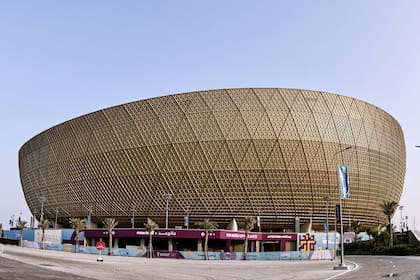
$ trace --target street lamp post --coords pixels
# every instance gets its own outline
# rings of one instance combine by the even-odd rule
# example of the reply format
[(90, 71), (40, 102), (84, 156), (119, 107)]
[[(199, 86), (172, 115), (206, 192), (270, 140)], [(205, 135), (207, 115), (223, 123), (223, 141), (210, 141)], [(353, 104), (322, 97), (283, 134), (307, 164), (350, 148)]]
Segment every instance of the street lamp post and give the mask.
[(163, 197), (166, 201), (166, 217), (165, 221), (166, 229), (168, 229), (168, 223), (169, 207), (169, 201), (172, 197), (172, 194), (164, 194)]
[(88, 211), (88, 228), (91, 229), (91, 225), (92, 221), (91, 223), (92, 217), (92, 206), (89, 206)]
[(337, 205), (335, 201), (334, 204), (334, 233), (334, 258), (335, 258), (337, 247), (336, 237), (337, 231), (337, 212), (336, 205)]
[(43, 221), (44, 211), (44, 202), (46, 201), (44, 197), (40, 197), (41, 203), (41, 209), (40, 218), (40, 222)]
[(54, 228), (57, 229), (57, 225), (58, 215), (58, 209), (57, 207), (55, 215), (55, 219)]
[[(340, 188), (338, 188), (339, 192), (339, 196), (340, 214), (340, 241), (341, 251), (340, 258), (340, 262), (339, 266), (334, 267), (335, 270), (347, 270), (348, 268), (344, 263), (344, 245), (343, 226), (342, 207), (342, 200), (340, 192)], [(353, 146), (349, 146), (347, 147), (342, 149), (335, 153), (336, 161), (337, 169), (338, 167), (338, 155), (347, 150), (351, 149), (352, 147)], [(338, 177), (338, 172), (337, 175)], [(339, 182), (339, 177), (338, 180)]]
[(132, 228), (136, 227), (135, 226), (135, 208), (133, 205), (132, 210), (132, 216), (131, 220)]
[(329, 217), (328, 213), (329, 215), (328, 209), (329, 211), (329, 207), (330, 195), (329, 197), (328, 195), (324, 197), (324, 199), (326, 202), (326, 248), (328, 251), (329, 247), (329, 238), (328, 234), (329, 230), (328, 221)]
[(400, 215), (400, 229), (401, 233), (404, 232), (404, 225), (403, 218), (403, 214), (402, 212), (404, 207), (401, 205), (400, 207), (399, 205)]
[(188, 205), (186, 210), (185, 210), (184, 225), (186, 228), (187, 229), (189, 229), (189, 207)]
[[(413, 218), (413, 229), (415, 232), (416, 228), (416, 223), (415, 225), (416, 220), (414, 216)], [(407, 222), (407, 232), (408, 230), (408, 221), (406, 218)], [(420, 145), (416, 145), (415, 147), (420, 148)]]

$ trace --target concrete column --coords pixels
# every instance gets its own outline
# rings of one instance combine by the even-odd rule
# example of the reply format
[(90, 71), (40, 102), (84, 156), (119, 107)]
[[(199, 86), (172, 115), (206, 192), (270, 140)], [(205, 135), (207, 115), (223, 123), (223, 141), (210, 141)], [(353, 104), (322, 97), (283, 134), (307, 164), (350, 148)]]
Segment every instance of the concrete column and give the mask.
[(113, 242), (113, 246), (114, 248), (118, 248), (119, 246), (119, 239), (118, 238), (114, 238)]
[(172, 252), (173, 250), (173, 240), (172, 239), (168, 239), (168, 251)]
[(286, 241), (281, 240), (279, 241), (280, 243), (280, 251), (286, 251)]
[(140, 241), (140, 246), (145, 246), (145, 238), (141, 238)]
[(255, 242), (255, 252), (260, 252), (261, 243), (262, 242), (258, 240), (256, 241)]
[(226, 240), (225, 251), (226, 252), (231, 252), (231, 240)]
[(203, 252), (203, 243), (201, 239), (198, 239), (197, 242), (197, 251), (199, 252)]
[(295, 221), (293, 222), (295, 222), (294, 229), (296, 233), (302, 232), (300, 230), (300, 219), (299, 217), (295, 217)]

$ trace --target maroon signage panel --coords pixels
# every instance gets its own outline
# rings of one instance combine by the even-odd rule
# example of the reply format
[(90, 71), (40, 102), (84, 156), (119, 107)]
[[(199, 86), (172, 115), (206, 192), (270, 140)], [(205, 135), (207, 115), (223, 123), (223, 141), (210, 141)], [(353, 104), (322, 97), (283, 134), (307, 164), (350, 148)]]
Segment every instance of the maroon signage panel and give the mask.
[[(205, 231), (201, 229), (158, 229), (153, 232), (153, 238), (190, 239), (205, 239)], [(248, 240), (263, 240), (267, 241), (270, 240), (274, 241), (283, 240), (289, 240), (296, 241), (298, 236), (294, 233), (264, 233), (248, 232)], [(211, 230), (209, 233), (209, 239), (239, 240), (245, 240), (245, 232), (240, 231), (220, 230)], [(115, 229), (113, 232), (113, 237), (118, 238), (128, 238), (143, 237), (147, 238), (149, 236), (149, 232), (145, 229)], [(92, 238), (108, 237), (108, 231), (105, 229), (90, 229), (88, 230), (84, 230), (85, 237)]]
[(265, 233), (263, 234), (262, 235), (262, 240), (267, 241), (271, 240), (275, 241), (282, 240), (288, 241), (286, 240), (295, 241), (297, 240), (297, 234), (293, 233)]

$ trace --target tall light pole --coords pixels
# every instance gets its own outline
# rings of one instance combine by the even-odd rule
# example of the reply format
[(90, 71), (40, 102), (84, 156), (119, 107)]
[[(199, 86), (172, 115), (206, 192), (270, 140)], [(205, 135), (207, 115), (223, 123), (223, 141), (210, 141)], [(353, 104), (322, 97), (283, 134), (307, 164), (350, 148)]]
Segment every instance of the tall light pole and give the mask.
[[(415, 232), (416, 228), (416, 223), (415, 225), (416, 220), (414, 216), (413, 218), (413, 229)], [(420, 148), (419, 144), (418, 146), (417, 144), (415, 147)], [(407, 222), (407, 232), (408, 230), (408, 220)]]
[(163, 197), (166, 201), (166, 217), (165, 221), (166, 229), (168, 229), (168, 223), (169, 207), (169, 201), (172, 197), (172, 194), (164, 194)]
[[(341, 247), (340, 262), (339, 266), (334, 267), (335, 270), (347, 270), (348, 268), (344, 263), (344, 245), (343, 226), (342, 207), (342, 199), (340, 189), (340, 185), (338, 189), (339, 193), (339, 197), (340, 213), (340, 243)], [(336, 161), (336, 168), (339, 168), (338, 159), (338, 155), (352, 148), (352, 146), (346, 146), (348, 147), (342, 149), (335, 153)], [(340, 180), (339, 179), (338, 177), (338, 183)], [(337, 172), (337, 177), (339, 176)]]
[(40, 222), (43, 221), (44, 211), (44, 202), (46, 201), (44, 197), (40, 197), (41, 205), (40, 221)]
[(57, 229), (57, 225), (58, 215), (58, 209), (57, 207), (55, 215), (55, 219), (54, 228)]
[(329, 230), (328, 221), (329, 217), (328, 213), (329, 215), (328, 209), (329, 211), (329, 207), (330, 195), (329, 197), (328, 195), (324, 197), (324, 199), (326, 202), (326, 248), (328, 251), (329, 247), (329, 238), (328, 234)]
[(402, 233), (404, 230), (403, 214), (402, 211), (404, 207), (401, 205), (400, 207), (399, 205), (400, 215), (400, 229)]
[(136, 207), (132, 206), (132, 216), (131, 220), (132, 228), (136, 227), (135, 226), (135, 208)]
[(88, 228), (91, 229), (91, 225), (92, 221), (91, 223), (92, 215), (92, 206), (89, 206), (88, 211), (88, 219), (89, 217), (88, 222)]
[(189, 206), (187, 206), (185, 211), (184, 222), (184, 228), (185, 226), (188, 230), (189, 228)]
[(335, 258), (337, 247), (336, 237), (337, 231), (337, 210), (336, 206), (337, 208), (336, 202), (334, 202), (334, 258)]

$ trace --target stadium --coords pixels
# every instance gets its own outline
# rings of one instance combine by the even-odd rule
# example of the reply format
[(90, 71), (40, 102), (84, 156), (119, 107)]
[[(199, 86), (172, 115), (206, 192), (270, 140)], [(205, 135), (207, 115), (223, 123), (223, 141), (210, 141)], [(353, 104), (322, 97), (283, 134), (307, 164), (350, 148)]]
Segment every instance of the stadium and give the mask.
[(401, 127), (393, 117), (374, 105), (350, 97), (310, 90), (273, 88), (245, 88), (201, 91), (164, 96), (124, 104), (84, 115), (55, 126), (37, 135), (24, 144), (19, 151), (19, 168), (22, 187), (30, 211), (39, 220), (42, 212), (44, 218), (57, 219), (59, 224), (67, 226), (70, 217), (90, 217), (93, 224), (101, 225), (105, 217), (115, 217), (119, 222), (119, 227), (142, 227), (148, 216), (164, 227), (167, 209), (169, 228), (182, 226), (187, 215), (190, 227), (207, 218), (217, 222), (222, 229), (235, 217), (240, 222), (244, 216), (259, 217), (262, 231), (294, 231), (296, 221), (311, 222), (314, 229), (321, 230), (329, 210), (329, 223), (334, 223), (334, 208), (338, 201), (337, 164), (347, 164), (349, 169), (350, 199), (343, 200), (343, 217), (344, 221), (357, 220), (364, 226), (384, 225), (387, 221), (379, 205), (384, 201), (399, 201), (402, 192), (405, 174), (405, 144)]

